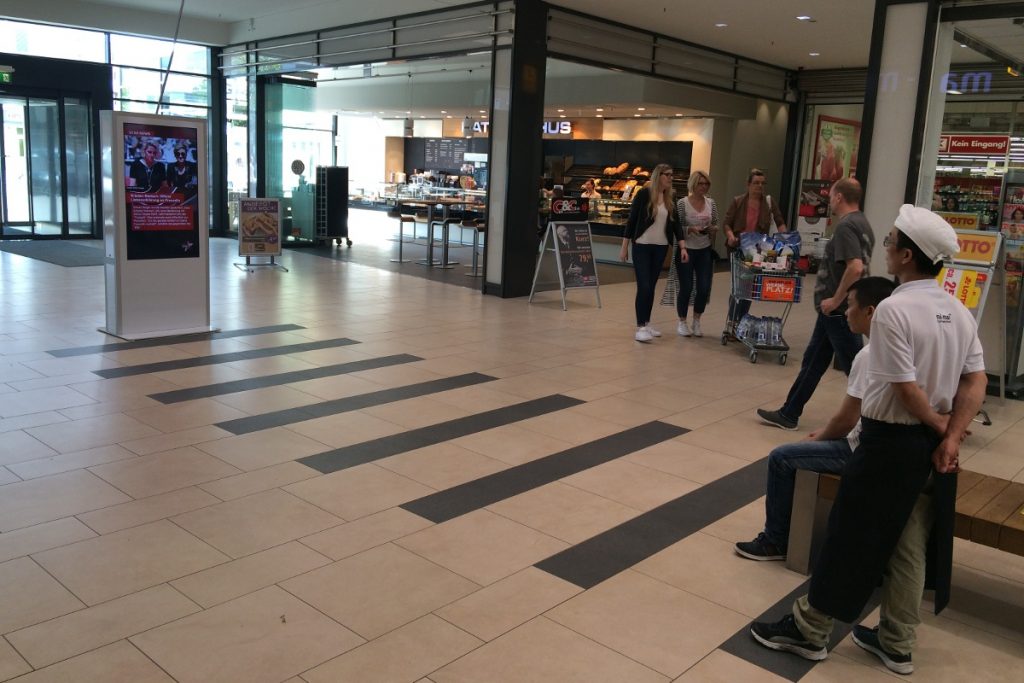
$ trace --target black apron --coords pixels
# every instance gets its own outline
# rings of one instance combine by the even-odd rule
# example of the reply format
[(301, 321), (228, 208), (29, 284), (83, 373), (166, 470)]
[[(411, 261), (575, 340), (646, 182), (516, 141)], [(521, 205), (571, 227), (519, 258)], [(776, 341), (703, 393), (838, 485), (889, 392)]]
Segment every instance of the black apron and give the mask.
[(859, 445), (843, 471), (839, 490), (829, 519), (828, 532), (811, 580), (808, 600), (813, 607), (841, 621), (851, 623), (857, 620), (875, 588), (879, 584), (893, 550), (930, 475), (934, 475), (932, 494), (934, 521), (928, 544), (926, 586), (935, 589), (935, 610), (938, 614), (948, 603), (951, 572), (956, 489), (956, 475), (934, 473), (931, 456), (941, 440), (931, 429), (922, 425), (898, 425), (862, 418), (863, 427)]

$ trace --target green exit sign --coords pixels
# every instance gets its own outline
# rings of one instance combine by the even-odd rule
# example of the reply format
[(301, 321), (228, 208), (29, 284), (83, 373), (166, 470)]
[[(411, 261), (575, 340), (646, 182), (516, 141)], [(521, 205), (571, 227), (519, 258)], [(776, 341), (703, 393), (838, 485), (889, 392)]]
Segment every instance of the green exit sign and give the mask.
[(0, 83), (6, 83), (8, 84), (13, 82), (13, 74), (9, 72), (4, 72), (0, 71)]

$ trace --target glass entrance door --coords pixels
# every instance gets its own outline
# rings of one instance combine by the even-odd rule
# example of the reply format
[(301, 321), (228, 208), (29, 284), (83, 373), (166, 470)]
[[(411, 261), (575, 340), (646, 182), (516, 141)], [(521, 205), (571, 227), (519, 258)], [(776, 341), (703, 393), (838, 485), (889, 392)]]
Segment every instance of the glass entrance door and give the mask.
[(0, 238), (16, 238), (87, 236), (94, 234), (94, 184), (89, 99), (67, 96), (50, 98), (0, 94), (0, 153)]

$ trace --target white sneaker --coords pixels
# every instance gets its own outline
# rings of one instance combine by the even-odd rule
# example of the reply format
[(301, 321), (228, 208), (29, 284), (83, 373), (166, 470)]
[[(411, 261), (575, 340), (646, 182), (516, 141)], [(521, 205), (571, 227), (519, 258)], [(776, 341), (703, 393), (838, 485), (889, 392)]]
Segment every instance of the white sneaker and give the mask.
[(685, 321), (679, 321), (677, 325), (677, 335), (684, 337), (689, 337), (692, 333), (689, 327), (687, 322)]
[(651, 336), (657, 338), (662, 336), (661, 332), (649, 324), (645, 326), (647, 330), (651, 335)]
[(634, 337), (636, 341), (646, 343), (653, 341), (653, 336), (647, 327), (642, 327), (637, 329)]
[(693, 322), (691, 327), (693, 336), (697, 337), (701, 337), (703, 336), (701, 328), (699, 319), (695, 319)]

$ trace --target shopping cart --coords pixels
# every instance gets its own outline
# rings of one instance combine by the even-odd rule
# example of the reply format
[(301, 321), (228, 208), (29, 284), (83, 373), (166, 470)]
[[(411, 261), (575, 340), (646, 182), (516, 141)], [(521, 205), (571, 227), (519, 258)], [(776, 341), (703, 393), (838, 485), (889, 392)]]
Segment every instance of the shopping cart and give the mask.
[(799, 270), (777, 271), (763, 271), (734, 255), (731, 261), (731, 277), (730, 310), (734, 309), (736, 303), (741, 300), (770, 302), (784, 304), (784, 309), (777, 330), (777, 339), (771, 339), (766, 336), (760, 338), (756, 330), (745, 334), (735, 334), (741, 330), (732, 328), (728, 319), (721, 337), (721, 345), (727, 345), (729, 341), (739, 341), (749, 349), (749, 361), (756, 364), (759, 351), (779, 352), (778, 361), (784, 366), (788, 358), (789, 346), (781, 336), (793, 304), (800, 301), (802, 286), (802, 275)]

